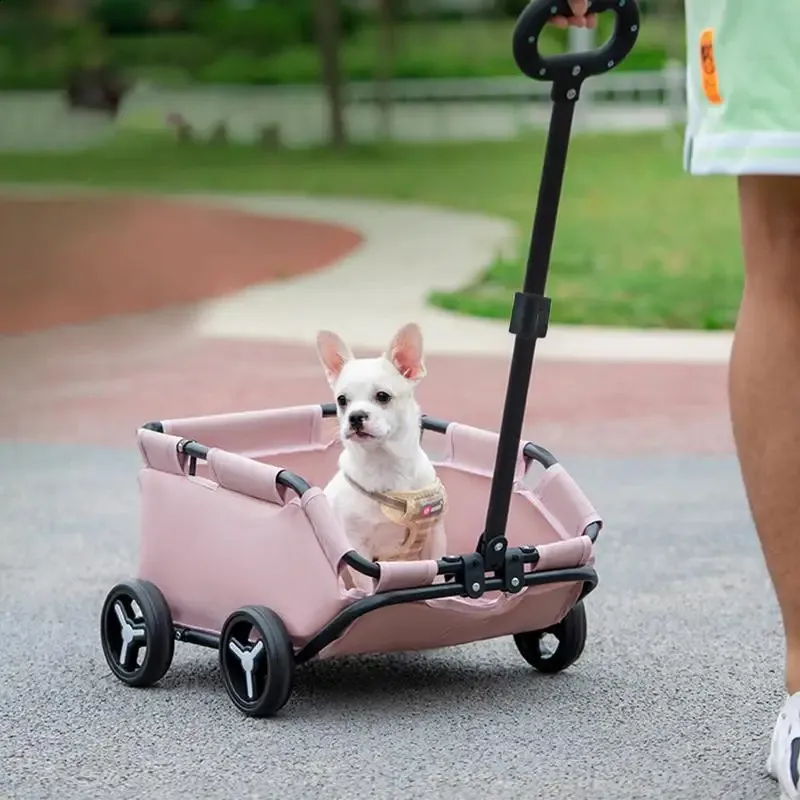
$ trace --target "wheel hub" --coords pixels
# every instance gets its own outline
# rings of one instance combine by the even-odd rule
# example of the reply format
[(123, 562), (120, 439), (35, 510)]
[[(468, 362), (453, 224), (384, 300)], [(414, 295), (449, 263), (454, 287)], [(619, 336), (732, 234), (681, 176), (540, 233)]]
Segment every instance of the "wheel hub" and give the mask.
[(251, 647), (243, 647), (235, 639), (231, 639), (228, 644), (228, 649), (236, 656), (245, 675), (247, 699), (251, 701), (254, 699), (254, 687), (253, 674), (256, 663), (264, 650), (264, 646), (263, 641), (259, 641)]
[(121, 602), (118, 599), (114, 604), (114, 611), (120, 625), (122, 639), (118, 658), (118, 662), (121, 667), (127, 668), (127, 664), (130, 645), (134, 642), (140, 642), (144, 643), (146, 640), (146, 628), (142, 625), (135, 625), (128, 617)]

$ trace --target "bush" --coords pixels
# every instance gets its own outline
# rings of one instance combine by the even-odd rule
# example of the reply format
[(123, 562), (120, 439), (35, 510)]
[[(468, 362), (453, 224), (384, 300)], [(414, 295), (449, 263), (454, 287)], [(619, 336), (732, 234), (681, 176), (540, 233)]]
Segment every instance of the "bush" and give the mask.
[(289, 49), (277, 55), (265, 60), (262, 66), (257, 73), (263, 83), (276, 85), (299, 84), (305, 84), (317, 82), (321, 79), (321, 69), (319, 57), (316, 51), (307, 46)]
[(14, 90), (63, 89), (71, 71), (84, 67), (101, 66), (106, 63), (106, 50), (101, 32), (91, 23), (57, 23), (18, 19), (10, 24), (4, 24), (0, 29), (0, 88)]
[(150, 5), (147, 0), (96, 0), (92, 8), (91, 17), (109, 36), (142, 34), (151, 31)]
[[(267, 55), (297, 44), (314, 44), (316, 37), (312, 0), (261, 0), (250, 7), (238, 8), (223, 0), (215, 0), (196, 7), (191, 20), (192, 29), (199, 34), (215, 40), (225, 47), (248, 50), (254, 53)], [(353, 35), (363, 20), (364, 15), (351, 8), (343, 7), (341, 21), (343, 38)]]
[(432, 6), (427, 0), (392, 0), (392, 15), (395, 20), (409, 22), (423, 21), (457, 22), (479, 18), (485, 14), (466, 8), (461, 8), (457, 4), (440, 6), (437, 4)]
[(494, 8), (495, 12), (498, 16), (517, 18), (529, 4), (529, 0), (495, 0)]
[[(316, 42), (316, 34), (313, 8), (311, 0), (294, 0), (293, 13), (297, 15), (301, 33), (300, 42), (310, 44)], [(342, 39), (346, 39), (356, 34), (362, 27), (368, 18), (367, 14), (347, 4), (341, 4), (340, 9), (340, 28)]]
[[(313, 44), (316, 40), (316, 34), (312, 0), (260, 0), (252, 6), (243, 8), (235, 7), (225, 0), (212, 0), (203, 4), (198, 3), (191, 18), (192, 29), (196, 32), (219, 41), (227, 46), (246, 49), (263, 54), (273, 53), (286, 47), (299, 44)], [(341, 9), (341, 32), (344, 39), (356, 34), (366, 18), (365, 14), (345, 4)]]
[(190, 17), (190, 10), (203, 0), (93, 0), (91, 8), (91, 19), (96, 23), (110, 36), (122, 36), (143, 35), (154, 32), (165, 31), (184, 31), (188, 29), (188, 21)]
[(296, 13), (273, 2), (263, 2), (251, 7), (239, 8), (232, 6), (225, 2), (216, 2), (197, 9), (193, 21), (193, 28), (199, 33), (227, 48), (245, 49), (258, 53), (266, 53), (275, 52), (300, 40), (301, 36), (300, 22)]
[(194, 33), (182, 34), (165, 33), (146, 36), (116, 37), (107, 42), (110, 60), (115, 64), (126, 69), (156, 66), (160, 68), (178, 68), (193, 73), (214, 60), (220, 51), (219, 45), (207, 38)]
[[(134, 76), (147, 76), (156, 81), (168, 76), (170, 81), (230, 84), (282, 84), (318, 82), (321, 76), (310, 0), (264, 0), (250, 9), (237, 9), (219, 0), (187, 0), (194, 8), (188, 20), (193, 29), (187, 32), (138, 33), (104, 38), (100, 23), (66, 24), (15, 14), (0, 18), (0, 87), (8, 89), (64, 88), (70, 70), (82, 67), (110, 66)], [(513, 24), (509, 21), (476, 21), (450, 24), (433, 22), (399, 23), (396, 78), (452, 78), (480, 76), (518, 75), (506, 40)], [(374, 80), (380, 42), (374, 23), (345, 44), (342, 50), (343, 70), (348, 80)], [(620, 70), (652, 70), (664, 67), (671, 28), (665, 32), (653, 26), (620, 66)], [(567, 32), (550, 27), (544, 52), (560, 51), (566, 43)], [(346, 29), (352, 34), (366, 19), (364, 14), (350, 11), (345, 16)], [(602, 15), (598, 41), (607, 37), (613, 24), (612, 15)], [(149, 0), (164, 8), (177, 8), (183, 0)]]
[(268, 66), (265, 60), (252, 53), (244, 51), (226, 53), (198, 70), (195, 77), (203, 83), (218, 84), (235, 84), (244, 85), (268, 83)]
[(17, 53), (5, 46), (0, 46), (0, 89), (16, 91), (51, 90), (59, 90), (64, 88), (71, 65), (65, 51), (56, 49), (41, 54), (36, 58), (20, 59)]
[[(531, 0), (494, 0), (493, 7), (494, 15), (517, 18), (529, 4)], [(650, 13), (654, 10), (652, 6), (655, 5), (649, 0), (638, 0), (639, 9), (641, 14), (646, 14)]]
[(0, 20), (0, 44), (10, 48), (19, 53), (42, 51), (52, 46), (62, 44), (73, 35), (74, 26), (63, 23), (56, 23), (43, 19), (21, 14), (13, 14)]

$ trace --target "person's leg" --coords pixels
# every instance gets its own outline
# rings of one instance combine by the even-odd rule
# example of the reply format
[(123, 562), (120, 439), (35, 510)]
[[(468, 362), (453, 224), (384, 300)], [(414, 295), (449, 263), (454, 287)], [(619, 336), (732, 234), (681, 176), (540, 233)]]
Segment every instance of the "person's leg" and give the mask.
[(783, 798), (800, 798), (800, 533), (792, 523), (800, 508), (800, 173), (800, 107), (794, 95), (800, 72), (800, 4), (789, 0), (774, 0), (767, 5), (726, 0), (686, 0), (689, 114), (685, 150), (686, 168), (693, 174), (725, 174), (737, 177), (745, 274), (744, 290), (736, 327), (730, 367), (730, 407), (735, 441), (748, 500), (782, 615), (786, 645), (786, 700), (775, 725), (767, 768), (779, 781)]
[(747, 495), (782, 614), (786, 638), (786, 687), (789, 694), (800, 692), (800, 531), (794, 522), (800, 515), (798, 492), (800, 488), (800, 177), (745, 175), (739, 178), (741, 229), (745, 269), (745, 286), (737, 323), (730, 366), (730, 405), (735, 439)]
[(745, 271), (745, 286), (736, 328), (730, 367), (730, 403), (734, 435), (749, 503), (781, 611), (785, 636), (785, 683), (788, 696), (775, 727), (766, 769), (780, 782), (783, 798), (800, 798), (800, 602), (800, 534), (792, 522), (798, 514), (797, 488), (800, 484), (800, 178), (787, 176), (745, 175), (739, 178), (740, 211)]

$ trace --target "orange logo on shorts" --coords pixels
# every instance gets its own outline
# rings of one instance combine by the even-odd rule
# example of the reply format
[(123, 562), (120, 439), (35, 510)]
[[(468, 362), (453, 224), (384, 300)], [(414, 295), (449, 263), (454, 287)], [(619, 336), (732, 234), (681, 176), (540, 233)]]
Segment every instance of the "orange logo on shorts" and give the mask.
[(717, 105), (722, 103), (722, 99), (719, 92), (718, 77), (714, 56), (713, 45), (713, 29), (707, 28), (701, 32), (700, 41), (701, 71), (701, 77), (703, 92), (710, 103)]

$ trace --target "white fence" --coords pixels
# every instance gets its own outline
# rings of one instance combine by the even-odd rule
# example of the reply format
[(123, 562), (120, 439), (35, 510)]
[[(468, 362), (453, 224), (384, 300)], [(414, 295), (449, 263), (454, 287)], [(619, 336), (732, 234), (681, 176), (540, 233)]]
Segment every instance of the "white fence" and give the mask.
[[(523, 102), (533, 100), (549, 102), (551, 84), (532, 80), (523, 76), (459, 79), (424, 79), (396, 80), (392, 82), (390, 94), (394, 102)], [(582, 91), (582, 96), (587, 94), (594, 100), (609, 102), (642, 103), (680, 107), (685, 104), (685, 67), (676, 61), (660, 71), (636, 72), (609, 72), (587, 80)], [(348, 85), (346, 95), (350, 103), (372, 103), (378, 101), (378, 86), (372, 82), (359, 82)]]
[[(320, 86), (257, 87), (253, 86), (198, 86), (174, 88), (141, 84), (124, 100), (117, 124), (97, 114), (69, 114), (59, 93), (14, 93), (0, 97), (4, 120), (0, 128), (0, 150), (80, 147), (105, 139), (117, 127), (148, 129), (163, 128), (169, 113), (180, 112), (202, 137), (221, 121), (225, 123), (233, 140), (253, 141), (264, 126), (275, 126), (287, 147), (319, 144), (327, 138), (326, 98)], [(521, 77), (500, 78), (396, 80), (390, 85), (393, 102), (392, 137), (400, 141), (503, 140), (546, 125), (549, 114), (550, 85)], [(685, 69), (677, 63), (660, 72), (610, 72), (585, 82), (575, 125), (590, 130), (663, 129), (682, 122), (685, 114)], [(371, 82), (355, 82), (346, 87), (348, 126), (354, 141), (373, 141), (379, 132), (378, 86)]]

